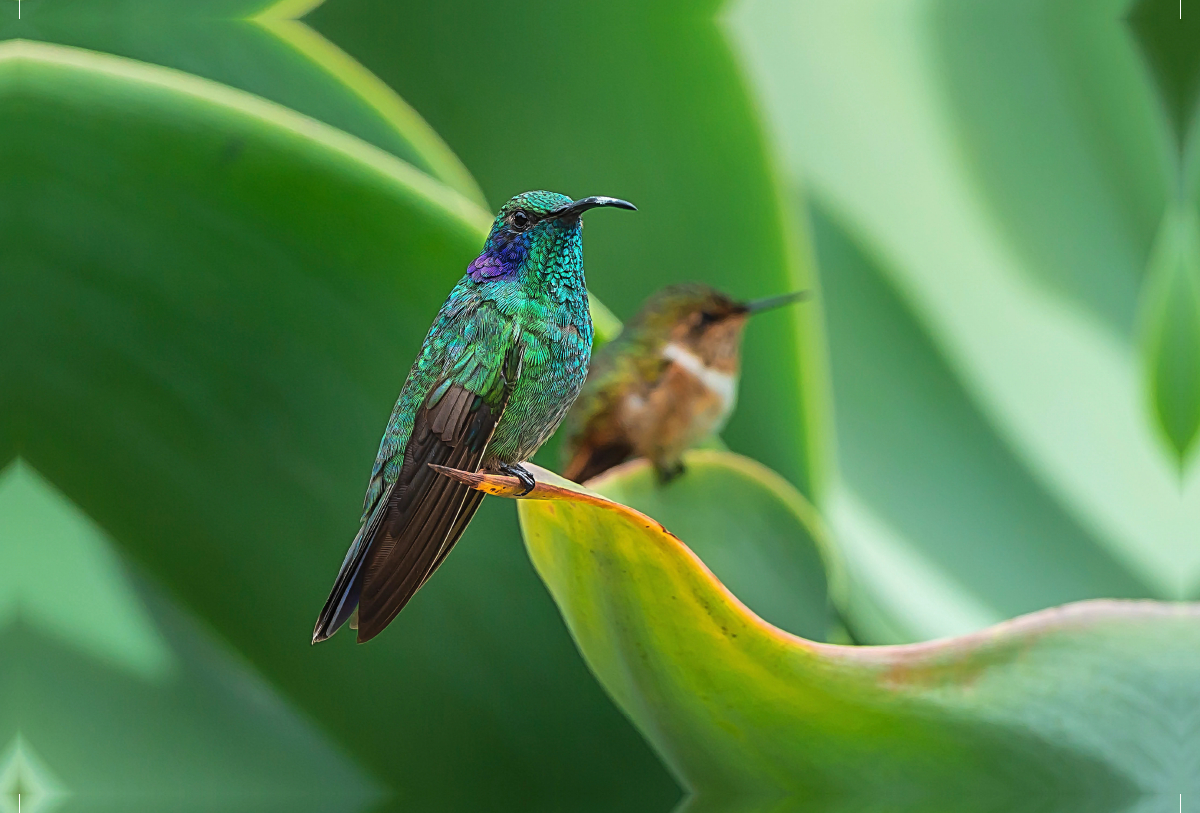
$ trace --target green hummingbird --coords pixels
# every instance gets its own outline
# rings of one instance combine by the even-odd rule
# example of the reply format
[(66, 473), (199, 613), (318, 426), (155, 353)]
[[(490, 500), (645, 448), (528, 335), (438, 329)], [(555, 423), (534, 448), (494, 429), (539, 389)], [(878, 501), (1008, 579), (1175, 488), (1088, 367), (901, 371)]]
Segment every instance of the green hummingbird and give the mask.
[(555, 431), (584, 384), (594, 336), (584, 279), (581, 214), (595, 207), (635, 208), (630, 202), (608, 197), (571, 198), (542, 190), (513, 196), (498, 212), (481, 254), (472, 261), (440, 310), (407, 377), (386, 428), (369, 481), (360, 528), (350, 547), (313, 631), (313, 643), (329, 638), (357, 611), (357, 641), (366, 642), (383, 630), (434, 572), (459, 539), (479, 505), (483, 495), (433, 471), (430, 463), (470, 471), (484, 470), (518, 476), (527, 491), (535, 487), (533, 477), (522, 465)]
[(594, 358), (580, 398), (567, 417), (561, 454), (564, 477), (581, 483), (634, 456), (646, 457), (653, 463), (661, 483), (668, 481), (683, 472), (681, 458), (685, 450), (722, 429), (736, 405), (742, 338), (749, 316), (808, 297), (806, 290), (743, 303), (705, 284), (687, 283), (668, 286), (652, 295), (613, 341), (601, 348)]

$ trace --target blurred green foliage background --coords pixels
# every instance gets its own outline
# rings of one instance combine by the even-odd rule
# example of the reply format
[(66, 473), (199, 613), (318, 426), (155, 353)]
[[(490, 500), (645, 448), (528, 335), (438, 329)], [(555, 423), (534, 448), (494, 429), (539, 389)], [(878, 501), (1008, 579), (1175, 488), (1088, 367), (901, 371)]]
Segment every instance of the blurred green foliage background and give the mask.
[[(326, 810), (669, 810), (682, 795), (679, 782), (593, 677), (524, 550), (512, 504), (487, 499), (461, 546), (385, 637), (359, 648), (346, 635), (312, 649), (307, 633), (357, 522), (362, 491), (386, 416), (434, 312), (480, 246), (494, 206), (526, 188), (627, 197), (640, 213), (590, 222), (585, 239), (589, 289), (621, 319), (665, 283), (701, 279), (744, 298), (812, 287), (815, 301), (756, 319), (747, 335), (739, 408), (722, 440), (751, 461), (692, 473), (674, 497), (632, 477), (610, 494), (676, 529), (741, 599), (770, 621), (812, 639), (851, 635), (857, 643), (901, 643), (969, 632), (1023, 613), (1086, 597), (1194, 599), (1200, 591), (1200, 476), (1192, 463), (1200, 415), (1200, 252), (1195, 121), (1200, 72), (1200, 25), (1158, 0), (739, 2), (483, 3), (41, 0), (3, 2), (0, 24), (0, 808), (22, 792), (25, 809)], [(691, 507), (731, 493), (726, 514), (701, 523)]]

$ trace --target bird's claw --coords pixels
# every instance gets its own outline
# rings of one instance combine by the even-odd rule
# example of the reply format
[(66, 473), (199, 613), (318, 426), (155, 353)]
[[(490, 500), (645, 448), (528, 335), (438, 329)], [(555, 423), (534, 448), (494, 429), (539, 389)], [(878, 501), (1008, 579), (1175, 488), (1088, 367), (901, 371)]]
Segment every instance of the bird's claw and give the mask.
[(531, 473), (519, 464), (501, 464), (498, 468), (501, 473), (516, 477), (521, 483), (524, 489), (521, 493), (512, 496), (517, 497), (522, 497), (533, 491), (537, 484), (535, 479)]
[(656, 471), (660, 485), (666, 485), (677, 478), (685, 472), (685, 466), (680, 460), (672, 464), (655, 465)]

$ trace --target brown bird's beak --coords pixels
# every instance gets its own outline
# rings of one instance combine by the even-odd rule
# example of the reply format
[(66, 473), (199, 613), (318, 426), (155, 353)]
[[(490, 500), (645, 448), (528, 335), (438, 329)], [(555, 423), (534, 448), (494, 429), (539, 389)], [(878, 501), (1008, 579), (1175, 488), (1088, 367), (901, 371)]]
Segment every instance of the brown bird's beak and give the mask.
[(590, 209), (600, 207), (612, 207), (636, 211), (636, 206), (624, 200), (603, 196), (591, 196), (574, 201), (552, 211), (549, 216), (556, 217), (573, 217), (577, 218), (584, 212)]
[(744, 312), (752, 315), (811, 298), (811, 291), (802, 290), (784, 294), (755, 300), (748, 302), (743, 305)]

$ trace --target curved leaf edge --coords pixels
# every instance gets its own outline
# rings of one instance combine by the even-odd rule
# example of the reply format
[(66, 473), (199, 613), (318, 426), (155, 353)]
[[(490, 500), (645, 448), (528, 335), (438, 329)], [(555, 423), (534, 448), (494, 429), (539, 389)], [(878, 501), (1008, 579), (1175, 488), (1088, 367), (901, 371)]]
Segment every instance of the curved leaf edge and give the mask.
[(771, 184), (780, 232), (784, 246), (785, 262), (795, 290), (809, 290), (811, 294), (805, 308), (790, 308), (788, 316), (797, 348), (799, 389), (798, 396), (804, 420), (804, 464), (808, 477), (808, 494), (816, 503), (822, 503), (836, 478), (836, 421), (828, 337), (815, 242), (807, 209), (806, 194), (803, 183), (795, 180), (789, 172), (778, 128), (774, 126), (766, 103), (755, 83), (753, 71), (731, 15), (733, 3), (716, 15), (714, 21), (734, 62), (764, 145), (763, 154)]
[[(69, 72), (85, 72), (111, 80), (178, 94), (259, 122), (308, 142), (318, 149), (327, 150), (413, 198), (423, 207), (449, 219), (483, 243), (494, 217), (474, 200), (394, 155), (340, 129), (248, 92), (174, 69), (76, 47), (19, 39), (0, 42), (0, 82), (8, 74), (19, 82), (20, 66), (32, 64)], [(621, 330), (621, 323), (604, 304), (589, 293), (589, 302), (599, 342), (611, 340)]]
[(86, 72), (119, 83), (128, 83), (173, 93), (253, 119), (334, 153), (403, 189), (425, 206), (454, 221), (484, 239), (493, 217), (475, 202), (399, 158), (337, 128), (255, 95), (181, 71), (76, 47), (15, 39), (0, 43), (0, 75), (30, 63), (69, 72)]
[[(1195, 342), (1197, 315), (1200, 311), (1200, 286), (1196, 279), (1200, 225), (1194, 205), (1179, 203), (1169, 207), (1164, 216), (1149, 259), (1139, 307), (1142, 361), (1147, 409), (1159, 437), (1173, 457), (1181, 484), (1193, 457), (1196, 436), (1200, 428), (1200, 405), (1195, 399), (1200, 372), (1196, 364), (1200, 351)], [(1168, 347), (1171, 332), (1192, 332), (1191, 357), (1171, 358), (1182, 349), (1177, 345)], [(1180, 388), (1191, 391), (1190, 403), (1181, 404), (1171, 395), (1178, 395)], [(1187, 369), (1180, 381), (1180, 361)], [(1185, 323), (1177, 321), (1183, 315)]]
[[(782, 475), (752, 458), (720, 448), (694, 448), (686, 453), (685, 462), (688, 467), (722, 467), (731, 469), (759, 483), (790, 510), (809, 534), (817, 549), (825, 572), (830, 600), (839, 613), (843, 612), (848, 602), (849, 581), (848, 572), (830, 530), (815, 505)], [(583, 484), (589, 490), (600, 490), (609, 479), (626, 476), (651, 465), (646, 459), (636, 458), (606, 471)]]
[[(649, 517), (552, 479), (542, 493), (558, 503), (522, 501), (518, 509), (528, 554), (556, 603), (588, 667), (689, 792), (709, 796), (758, 792), (770, 785), (776, 795), (823, 793), (836, 786), (852, 793), (867, 774), (899, 781), (915, 791), (937, 781), (943, 760), (969, 753), (963, 760), (979, 768), (1024, 752), (1021, 713), (1014, 706), (1005, 737), (988, 740), (997, 730), (987, 704), (996, 699), (997, 684), (984, 676), (1018, 681), (1010, 688), (1030, 692), (1022, 707), (1036, 708), (1043, 683), (1023, 684), (1020, 677), (1039, 656), (1100, 644), (1093, 656), (1104, 662), (1104, 641), (1118, 634), (1135, 647), (1178, 636), (1181, 622), (1192, 636), (1200, 630), (1200, 604), (1095, 599), (1036, 612), (966, 635), (913, 644), (857, 646), (813, 642), (777, 628), (754, 614), (710, 572), (686, 545)], [(1129, 652), (1122, 646), (1109, 651), (1117, 663), (1128, 665)], [(1111, 779), (1113, 775), (1081, 751), (1074, 754)], [(997, 779), (982, 768), (964, 774), (988, 781)], [(862, 740), (862, 725), (881, 738)], [(928, 751), (913, 752), (914, 741), (926, 742)], [(575, 539), (571, 529), (586, 529), (587, 538)], [(618, 514), (609, 520), (595, 515), (600, 511)]]
[(398, 133), (407, 140), (427, 163), (433, 176), (481, 207), (488, 208), (485, 196), (469, 170), (426, 120), (392, 88), (339, 47), (303, 22), (301, 18), (320, 6), (325, 0), (280, 0), (253, 15), (248, 19), (289, 46), (337, 80), (369, 106)]
[[(658, 549), (689, 571), (697, 586), (743, 618), (745, 624), (781, 644), (824, 656), (870, 664), (942, 656), (1012, 639), (1042, 634), (1054, 630), (1080, 629), (1111, 619), (1200, 617), (1200, 602), (1164, 601), (1145, 599), (1088, 599), (1028, 613), (971, 633), (915, 643), (862, 646), (816, 642), (785, 631), (760, 618), (729, 591), (689, 547), (655, 519), (565, 479), (535, 464), (525, 463), (538, 482), (530, 494), (521, 494), (521, 484), (515, 477), (444, 469), (443, 473), (486, 493), (518, 500), (523, 533), (530, 514), (538, 503), (556, 502), (611, 511), (657, 535)], [(642, 460), (632, 464), (645, 465)]]
[[(426, 205), (457, 221), (461, 226), (476, 233), (482, 243), (494, 218), (474, 200), (390, 153), (332, 126), (250, 93), (173, 69), (74, 47), (17, 39), (0, 43), (0, 74), (25, 60), (62, 69), (89, 71), (120, 81), (126, 81), (178, 92), (204, 102), (223, 107), (279, 128), (329, 149), (414, 193)], [(620, 331), (623, 323), (589, 291), (589, 304), (599, 342), (611, 341)]]
[[(617, 513), (657, 535), (660, 550), (688, 568), (698, 587), (713, 593), (712, 597), (745, 617), (746, 625), (781, 643), (829, 656), (868, 663), (896, 660), (905, 661), (915, 657), (945, 654), (955, 650), (972, 650), (983, 644), (1060, 629), (1085, 627), (1110, 618), (1179, 618), (1183, 616), (1200, 616), (1200, 602), (1177, 602), (1115, 598), (1093, 598), (1027, 613), (975, 632), (913, 644), (889, 644), (864, 646), (820, 643), (792, 634), (761, 619), (731, 592), (684, 542), (654, 518), (561, 477), (538, 465), (526, 463), (539, 485), (531, 493), (520, 496), (520, 480), (500, 475), (476, 474), (462, 480), (487, 493), (519, 500), (523, 530), (535, 502), (554, 501), (583, 506), (590, 506)], [(774, 472), (750, 460), (748, 470), (762, 469), (775, 477)], [(623, 465), (646, 465), (641, 459)]]

